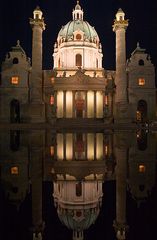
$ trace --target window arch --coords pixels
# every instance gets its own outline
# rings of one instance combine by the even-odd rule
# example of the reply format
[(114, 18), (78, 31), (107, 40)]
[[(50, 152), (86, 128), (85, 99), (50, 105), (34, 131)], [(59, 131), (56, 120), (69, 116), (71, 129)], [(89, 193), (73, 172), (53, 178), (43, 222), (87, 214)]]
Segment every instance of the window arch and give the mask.
[(76, 54), (76, 65), (77, 67), (81, 67), (82, 65), (82, 55), (80, 54)]
[(140, 59), (139, 62), (139, 66), (144, 66), (144, 60)]
[(19, 62), (18, 58), (14, 58), (13, 60), (13, 64), (18, 64)]

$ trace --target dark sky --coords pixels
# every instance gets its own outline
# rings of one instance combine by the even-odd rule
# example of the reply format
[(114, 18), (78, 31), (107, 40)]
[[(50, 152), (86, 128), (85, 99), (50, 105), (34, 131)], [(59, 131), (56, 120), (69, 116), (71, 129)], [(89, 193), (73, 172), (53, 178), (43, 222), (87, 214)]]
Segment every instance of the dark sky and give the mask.
[[(129, 21), (129, 27), (127, 31), (127, 57), (129, 57), (132, 51), (135, 49), (137, 41), (139, 41), (142, 48), (146, 48), (148, 53), (151, 55), (153, 63), (157, 66), (157, 8), (155, 0), (85, 0), (79, 0), (84, 10), (84, 17), (97, 31), (101, 41), (104, 55), (103, 66), (107, 69), (115, 69), (115, 36), (112, 30), (112, 26), (116, 11), (120, 7), (124, 10)], [(11, 47), (16, 44), (17, 39), (21, 40), (21, 44), (29, 57), (31, 57), (31, 29), (29, 25), (29, 17), (32, 17), (32, 13), (35, 7), (39, 5), (43, 11), (45, 20), (47, 27), (43, 37), (43, 45), (44, 49), (43, 56), (43, 68), (48, 69), (52, 68), (52, 60), (53, 46), (60, 28), (73, 18), (71, 14), (77, 0), (13, 0), (0, 0), (0, 62), (3, 60), (6, 53)]]

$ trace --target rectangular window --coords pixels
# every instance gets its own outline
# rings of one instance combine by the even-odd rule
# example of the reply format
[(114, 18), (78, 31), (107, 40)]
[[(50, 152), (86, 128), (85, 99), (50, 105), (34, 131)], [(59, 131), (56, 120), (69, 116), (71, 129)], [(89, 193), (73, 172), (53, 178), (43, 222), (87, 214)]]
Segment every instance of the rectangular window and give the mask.
[(140, 173), (144, 173), (146, 170), (146, 169), (145, 165), (139, 165), (139, 171)]
[(18, 175), (19, 171), (18, 167), (11, 167), (11, 174), (14, 175)]
[(143, 78), (139, 78), (138, 81), (138, 85), (140, 86), (144, 86), (145, 84), (145, 79)]
[(19, 77), (15, 76), (11, 77), (11, 84), (17, 85), (18, 83), (19, 85)]

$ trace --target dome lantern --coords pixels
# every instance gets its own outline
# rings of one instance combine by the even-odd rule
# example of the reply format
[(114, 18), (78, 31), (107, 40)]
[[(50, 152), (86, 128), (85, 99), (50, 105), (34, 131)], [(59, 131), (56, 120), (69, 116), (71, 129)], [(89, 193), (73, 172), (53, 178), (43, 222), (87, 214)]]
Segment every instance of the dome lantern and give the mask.
[(75, 10), (74, 8), (72, 15), (73, 13), (73, 20), (75, 21), (79, 20), (83, 21), (83, 14), (84, 14), (82, 9), (81, 8), (80, 3), (79, 5), (79, 1), (77, 1), (77, 3), (75, 7)]

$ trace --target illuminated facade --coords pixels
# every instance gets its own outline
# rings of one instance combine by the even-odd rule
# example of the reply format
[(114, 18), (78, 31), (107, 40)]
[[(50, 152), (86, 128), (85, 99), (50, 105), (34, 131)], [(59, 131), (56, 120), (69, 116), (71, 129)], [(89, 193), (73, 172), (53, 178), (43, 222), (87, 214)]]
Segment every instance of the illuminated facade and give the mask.
[(125, 33), (128, 26), (128, 22), (123, 11), (119, 9), (116, 15), (113, 26), (113, 30), (116, 36), (116, 71), (107, 70), (102, 67), (103, 52), (99, 37), (94, 27), (84, 20), (84, 13), (78, 1), (72, 13), (72, 20), (62, 27), (58, 34), (53, 53), (54, 64), (52, 70), (43, 70), (42, 67), (42, 34), (45, 29), (45, 25), (42, 11), (38, 7), (34, 10), (32, 19), (29, 19), (33, 34), (32, 43), (32, 64), (18, 41), (16, 46), (6, 55), (6, 59), (2, 64), (0, 96), (0, 122), (25, 123), (33, 122), (40, 123), (48, 122), (55, 125), (58, 120), (63, 120), (64, 124), (66, 119), (87, 119), (99, 120), (106, 123), (118, 122), (149, 121), (155, 121), (156, 96), (155, 81), (155, 71), (149, 55), (137, 43), (137, 47), (131, 55), (130, 59), (126, 61), (126, 46)]

